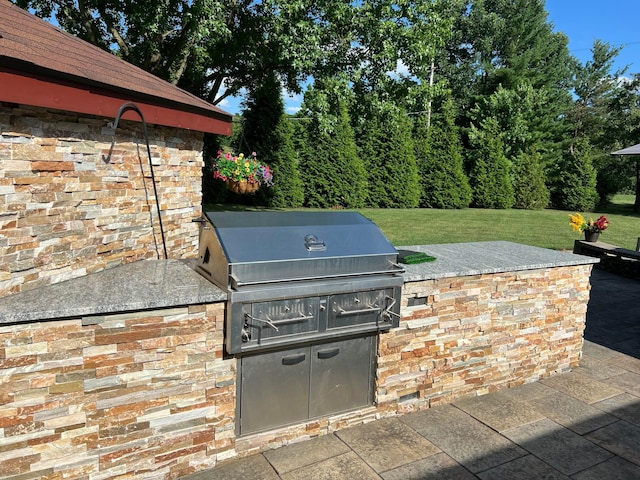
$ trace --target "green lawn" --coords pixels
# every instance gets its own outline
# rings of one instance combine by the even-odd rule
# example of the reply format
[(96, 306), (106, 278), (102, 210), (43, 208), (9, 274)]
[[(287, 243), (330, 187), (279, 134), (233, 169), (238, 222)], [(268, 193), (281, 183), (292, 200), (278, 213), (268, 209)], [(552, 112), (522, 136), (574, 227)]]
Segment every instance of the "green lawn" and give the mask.
[[(572, 231), (569, 225), (569, 216), (572, 212), (553, 210), (498, 210), (476, 209), (448, 210), (430, 209), (360, 209), (359, 212), (376, 223), (394, 245), (398, 246), (497, 240), (502, 240), (560, 250), (572, 250), (574, 240), (583, 237), (577, 233)], [(604, 213), (612, 224), (600, 237), (601, 241), (635, 250), (637, 240), (640, 236), (640, 214), (632, 212), (634, 197), (630, 195), (619, 195), (614, 198), (614, 203), (603, 210), (591, 213), (582, 213), (587, 218), (595, 218)], [(205, 210), (243, 209), (233, 206), (223, 205), (205, 206)]]

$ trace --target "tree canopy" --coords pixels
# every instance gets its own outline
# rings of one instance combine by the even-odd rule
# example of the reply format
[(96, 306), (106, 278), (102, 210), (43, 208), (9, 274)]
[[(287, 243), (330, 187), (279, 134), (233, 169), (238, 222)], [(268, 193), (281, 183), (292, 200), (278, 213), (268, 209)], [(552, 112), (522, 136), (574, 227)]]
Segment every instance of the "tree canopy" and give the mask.
[[(245, 95), (246, 136), (261, 144), (257, 137), (268, 131), (269, 141), (284, 144), (275, 162), (281, 170), (307, 179), (304, 204), (356, 205), (365, 202), (390, 206), (415, 205), (420, 198), (423, 205), (464, 206), (469, 194), (447, 186), (445, 165), (472, 184), (474, 205), (540, 207), (550, 193), (553, 206), (577, 205), (568, 199), (573, 184), (589, 191), (587, 205), (606, 200), (609, 195), (633, 185), (634, 161), (615, 161), (608, 155), (611, 150), (640, 142), (638, 76), (611, 67), (621, 49), (596, 39), (590, 60), (582, 64), (568, 52), (568, 38), (549, 22), (544, 0), (172, 0), (137, 2), (118, 0), (12, 0), (20, 6), (58, 23), (62, 28), (217, 105), (229, 96)], [(310, 186), (321, 180), (302, 168), (313, 168), (304, 138), (317, 148), (340, 148), (339, 156), (323, 153), (329, 162), (339, 159), (357, 172), (342, 172), (343, 178), (353, 178), (361, 192), (310, 192)], [(295, 129), (280, 103), (281, 90), (306, 94), (304, 109), (297, 115)], [(298, 186), (289, 193), (281, 191), (277, 204), (301, 203)], [(486, 197), (497, 187), (478, 184), (480, 177), (500, 185), (499, 199)], [(384, 178), (396, 186), (387, 191), (375, 180)], [(272, 108), (280, 112), (276, 123), (265, 110)], [(413, 180), (431, 170), (434, 178)], [(408, 175), (402, 188), (400, 171)], [(367, 166), (366, 176), (360, 170), (363, 161)], [(455, 156), (450, 165), (445, 156)]]

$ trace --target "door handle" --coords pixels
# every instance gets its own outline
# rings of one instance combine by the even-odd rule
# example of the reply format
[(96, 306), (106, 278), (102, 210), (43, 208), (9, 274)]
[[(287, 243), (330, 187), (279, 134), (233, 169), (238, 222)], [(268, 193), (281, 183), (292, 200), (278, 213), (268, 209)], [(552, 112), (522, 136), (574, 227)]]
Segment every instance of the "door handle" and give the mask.
[(282, 364), (290, 366), (291, 365), (295, 365), (304, 361), (306, 357), (305, 353), (300, 353), (302, 354), (299, 354), (288, 356), (282, 358)]
[(333, 357), (339, 354), (340, 350), (339, 348), (335, 348), (331, 349), (323, 350), (317, 352), (317, 355), (319, 359), (328, 359)]

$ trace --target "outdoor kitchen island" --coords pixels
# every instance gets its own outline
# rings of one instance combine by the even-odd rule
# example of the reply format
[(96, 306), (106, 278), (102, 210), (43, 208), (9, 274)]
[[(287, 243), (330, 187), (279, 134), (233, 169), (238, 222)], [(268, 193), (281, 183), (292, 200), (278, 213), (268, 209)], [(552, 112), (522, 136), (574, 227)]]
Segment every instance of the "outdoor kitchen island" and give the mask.
[(362, 423), (533, 381), (577, 366), (581, 356), (591, 268), (597, 259), (501, 241), (458, 244), (398, 247), (402, 250), (424, 252), (436, 258), (433, 262), (404, 266), (399, 326), (372, 334), (375, 343), (372, 401), (354, 410), (316, 416), (297, 423), (239, 436), (237, 423), (238, 357), (224, 352), (225, 292), (196, 273), (192, 262), (153, 260), (143, 261), (0, 299), (0, 477), (38, 472), (38, 477), (108, 478), (129, 473), (170, 479), (214, 466), (217, 462)]

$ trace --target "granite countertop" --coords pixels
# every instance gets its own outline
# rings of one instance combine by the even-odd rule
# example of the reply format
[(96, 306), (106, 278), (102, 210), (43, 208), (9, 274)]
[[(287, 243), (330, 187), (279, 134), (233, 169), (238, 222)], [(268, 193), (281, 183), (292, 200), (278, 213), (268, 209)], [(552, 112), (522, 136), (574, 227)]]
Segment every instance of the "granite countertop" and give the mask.
[[(170, 259), (166, 260), (147, 260), (124, 265), (82, 277), (0, 298), (0, 324), (35, 321), (190, 305), (223, 301), (227, 299), (227, 294), (197, 273), (193, 261)], [(435, 257), (435, 261), (413, 265), (403, 265), (406, 271), (403, 275), (405, 282), (452, 277), (597, 263), (599, 259), (574, 254), (502, 241), (397, 247), (399, 250), (422, 252)]]
[(412, 265), (403, 265), (406, 271), (403, 275), (405, 282), (473, 275), (537, 269), (598, 263), (600, 259), (570, 253), (503, 241), (480, 242), (410, 246), (397, 247), (399, 251), (405, 250), (425, 253), (436, 258), (436, 261)]
[(45, 286), (11, 295), (0, 299), (0, 324), (23, 322), (150, 309), (207, 303), (226, 300), (226, 293), (198, 274), (192, 267), (192, 262), (171, 259), (167, 260), (146, 260), (124, 265), (52, 285)]

